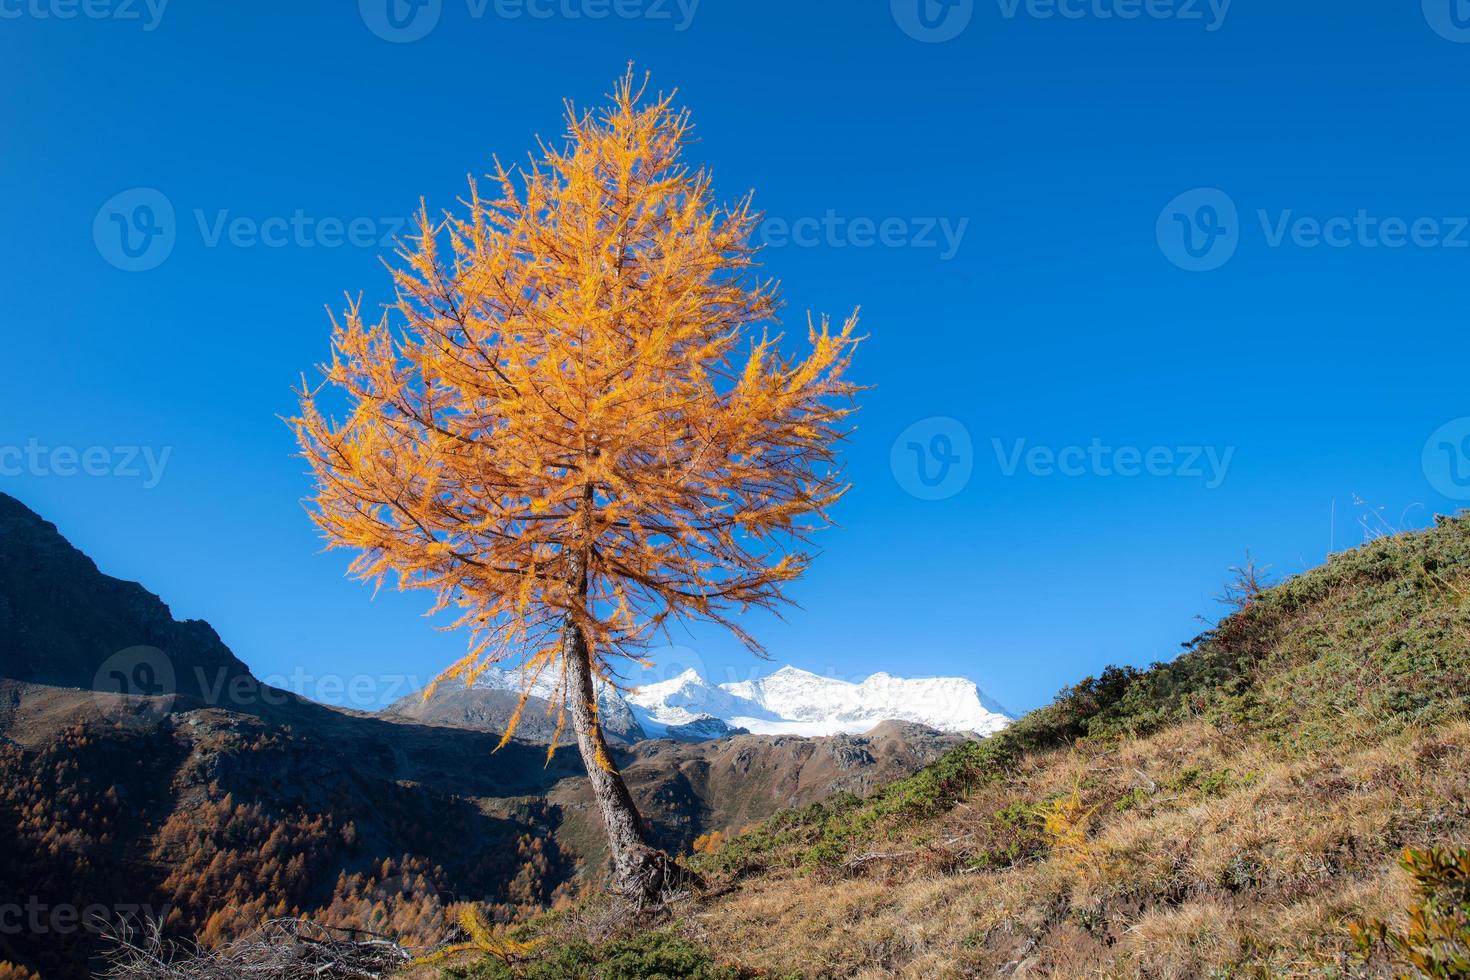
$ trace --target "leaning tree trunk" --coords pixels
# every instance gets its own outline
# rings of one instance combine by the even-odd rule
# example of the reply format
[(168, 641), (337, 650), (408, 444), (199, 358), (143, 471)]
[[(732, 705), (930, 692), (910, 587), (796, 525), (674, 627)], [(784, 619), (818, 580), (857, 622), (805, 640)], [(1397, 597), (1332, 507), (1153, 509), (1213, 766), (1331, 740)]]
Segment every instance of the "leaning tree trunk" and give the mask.
[(642, 830), (642, 822), (630, 793), (611, 756), (596, 714), (596, 695), (588, 651), (580, 630), (569, 622), (563, 630), (562, 650), (567, 672), (567, 701), (580, 753), (595, 797), (605, 822), (612, 861), (614, 888), (625, 896), (641, 904), (658, 901), (670, 892), (681, 889), (698, 880), (681, 868), (668, 855), (648, 845)]

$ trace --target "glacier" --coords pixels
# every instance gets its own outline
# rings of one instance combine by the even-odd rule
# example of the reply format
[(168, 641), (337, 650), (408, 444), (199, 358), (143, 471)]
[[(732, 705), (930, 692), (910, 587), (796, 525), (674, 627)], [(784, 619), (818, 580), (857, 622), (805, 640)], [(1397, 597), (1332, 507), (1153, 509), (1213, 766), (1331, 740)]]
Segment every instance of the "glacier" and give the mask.
[[(626, 707), (649, 738), (671, 738), (682, 741), (700, 741), (737, 733), (812, 737), (864, 733), (886, 721), (912, 722), (942, 731), (987, 736), (1005, 728), (1013, 719), (968, 679), (958, 677), (902, 678), (882, 671), (855, 683), (787, 666), (756, 680), (712, 684), (693, 668), (671, 678), (620, 691), (605, 682), (598, 682), (598, 698), (603, 709)], [(475, 687), (520, 691), (523, 685), (519, 671), (491, 668), (477, 678)], [(549, 699), (555, 696), (555, 682), (543, 676), (531, 693)]]
[(963, 678), (901, 678), (880, 671), (857, 683), (822, 676), (787, 665), (762, 679), (713, 685), (692, 669), (666, 681), (644, 685), (624, 695), (646, 730), (669, 725), (688, 725), (701, 719), (714, 719), (755, 734), (782, 734), (813, 736), (866, 732), (884, 721), (892, 720), (918, 723), (942, 731), (990, 735), (1005, 727), (1013, 720), (1003, 712), (991, 709), (975, 683)]

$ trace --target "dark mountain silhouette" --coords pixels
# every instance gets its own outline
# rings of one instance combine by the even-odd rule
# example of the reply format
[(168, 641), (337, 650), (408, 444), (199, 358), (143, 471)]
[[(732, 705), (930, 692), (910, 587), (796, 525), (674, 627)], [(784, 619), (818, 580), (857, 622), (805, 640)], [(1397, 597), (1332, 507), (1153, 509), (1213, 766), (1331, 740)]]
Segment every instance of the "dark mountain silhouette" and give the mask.
[[(222, 684), (250, 674), (206, 622), (175, 622), (164, 603), (140, 586), (101, 574), (92, 560), (66, 542), (54, 527), (13, 498), (0, 493), (0, 676), (34, 683), (92, 688), (99, 674), (111, 666), (127, 666), (117, 655), (132, 647), (166, 648), (178, 675), (176, 685), (155, 676), (151, 683), (198, 696), (202, 677)], [(146, 658), (141, 654), (131, 659), (136, 663)]]

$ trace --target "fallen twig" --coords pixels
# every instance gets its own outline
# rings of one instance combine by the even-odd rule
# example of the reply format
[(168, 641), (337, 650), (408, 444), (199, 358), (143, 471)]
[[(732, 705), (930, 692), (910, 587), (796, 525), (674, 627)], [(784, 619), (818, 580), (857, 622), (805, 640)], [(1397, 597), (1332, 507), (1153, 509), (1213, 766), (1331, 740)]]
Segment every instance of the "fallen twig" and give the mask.
[(853, 870), (877, 861), (895, 860), (903, 858), (915, 856), (918, 852), (912, 850), (900, 852), (869, 852), (855, 856), (847, 860), (843, 865), (844, 870)]

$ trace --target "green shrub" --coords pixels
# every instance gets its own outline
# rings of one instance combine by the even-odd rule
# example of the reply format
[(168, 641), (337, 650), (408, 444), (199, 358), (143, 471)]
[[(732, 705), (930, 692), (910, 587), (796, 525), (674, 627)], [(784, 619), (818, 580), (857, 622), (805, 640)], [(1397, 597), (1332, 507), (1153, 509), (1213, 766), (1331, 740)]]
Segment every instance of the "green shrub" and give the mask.
[(1405, 932), (1397, 932), (1378, 919), (1352, 928), (1361, 959), (1370, 964), (1385, 960), (1399, 976), (1439, 978), (1462, 978), (1470, 976), (1470, 848), (1452, 852), (1440, 849), (1420, 850), (1406, 850), (1400, 864), (1415, 880), (1418, 900), (1408, 912), (1409, 926)]

